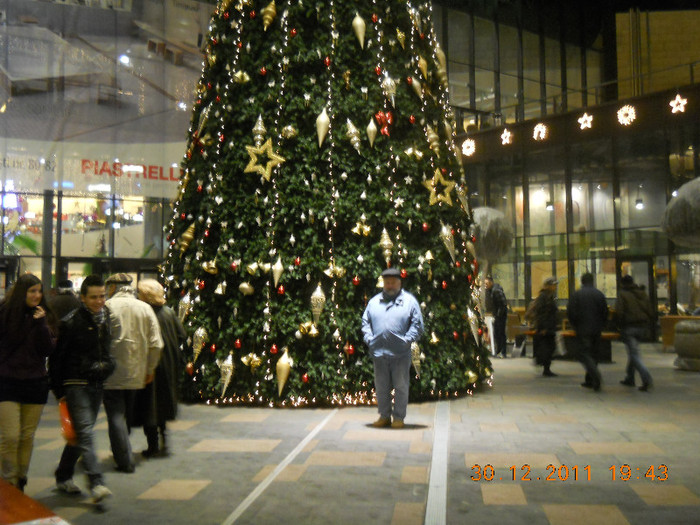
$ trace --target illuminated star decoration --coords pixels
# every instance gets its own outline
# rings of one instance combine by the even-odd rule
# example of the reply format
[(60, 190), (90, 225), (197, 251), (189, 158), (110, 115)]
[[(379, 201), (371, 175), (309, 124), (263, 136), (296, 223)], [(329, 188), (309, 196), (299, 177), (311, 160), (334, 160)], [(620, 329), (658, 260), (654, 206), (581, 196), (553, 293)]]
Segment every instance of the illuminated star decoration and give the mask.
[[(272, 142), (269, 137), (266, 142), (261, 146), (246, 146), (246, 150), (250, 156), (250, 160), (244, 171), (246, 173), (258, 173), (268, 181), (270, 180), (272, 169), (286, 161), (283, 157), (275, 153), (272, 148)], [(264, 164), (258, 164), (258, 156), (263, 154), (267, 154), (268, 161)]]
[[(452, 181), (446, 181), (443, 177), (440, 169), (439, 168), (435, 170), (433, 178), (429, 180), (423, 181), (423, 185), (430, 191), (429, 205), (433, 205), (439, 202), (444, 202), (451, 206), (452, 204), (450, 193), (455, 187), (456, 183)], [(438, 192), (439, 185), (444, 187), (443, 192)]]
[(683, 113), (685, 110), (685, 106), (687, 103), (687, 99), (680, 96), (680, 94), (677, 94), (674, 100), (670, 101), (669, 104), (672, 108), (672, 113)]
[(500, 137), (501, 139), (502, 145), (507, 145), (512, 144), (512, 134), (508, 129), (504, 129), (504, 130)]
[(587, 128), (591, 130), (592, 126), (593, 116), (586, 113), (584, 113), (578, 120), (578, 121), (580, 125), (580, 129), (583, 130)]

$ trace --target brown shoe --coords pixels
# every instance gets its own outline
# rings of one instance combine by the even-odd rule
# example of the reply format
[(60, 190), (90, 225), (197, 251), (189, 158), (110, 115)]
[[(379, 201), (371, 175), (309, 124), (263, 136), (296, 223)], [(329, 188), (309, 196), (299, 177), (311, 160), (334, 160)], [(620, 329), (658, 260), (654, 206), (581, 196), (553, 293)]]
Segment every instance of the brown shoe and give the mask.
[(391, 427), (397, 429), (404, 428), (404, 422), (402, 419), (394, 418), (393, 422), (391, 423)]
[(372, 422), (372, 426), (378, 428), (387, 427), (391, 425), (391, 422), (389, 418), (387, 418), (379, 417), (373, 424)]

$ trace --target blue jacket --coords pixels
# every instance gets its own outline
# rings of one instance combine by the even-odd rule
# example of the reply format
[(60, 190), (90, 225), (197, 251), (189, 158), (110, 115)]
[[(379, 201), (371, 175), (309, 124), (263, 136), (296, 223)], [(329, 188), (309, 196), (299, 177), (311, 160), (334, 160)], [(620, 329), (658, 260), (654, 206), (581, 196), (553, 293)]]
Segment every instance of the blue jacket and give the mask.
[(375, 295), (369, 302), (363, 315), (362, 322), (362, 328), (364, 341), (370, 349), (370, 353), (373, 357), (388, 356), (403, 356), (411, 352), (411, 343), (417, 340), (423, 332), (423, 319), (420, 306), (413, 295), (405, 291), (401, 290), (395, 299), (388, 301), (384, 300), (382, 293)]

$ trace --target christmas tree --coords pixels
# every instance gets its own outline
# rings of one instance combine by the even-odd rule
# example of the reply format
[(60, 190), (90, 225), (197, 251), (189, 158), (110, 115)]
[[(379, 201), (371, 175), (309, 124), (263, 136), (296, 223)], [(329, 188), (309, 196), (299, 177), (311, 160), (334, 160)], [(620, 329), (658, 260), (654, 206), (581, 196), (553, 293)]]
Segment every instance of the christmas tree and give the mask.
[(448, 103), (446, 62), (431, 25), (431, 5), (395, 0), (349, 1), (290, 0), (283, 2), (221, 0), (212, 16), (201, 78), (198, 84), (181, 181), (168, 238), (170, 245), (163, 272), (170, 298), (184, 322), (192, 343), (183, 390), (185, 399), (287, 406), (370, 403), (373, 395), (372, 360), (362, 342), (361, 316), (368, 300), (382, 289), (377, 277), (389, 265), (401, 269), (405, 288), (416, 296), (424, 312), (426, 332), (412, 354), (416, 377), (411, 382), (411, 399), (429, 399), (468, 393), (491, 374), (478, 305), (477, 266), (461, 158), (454, 141), (454, 116)]

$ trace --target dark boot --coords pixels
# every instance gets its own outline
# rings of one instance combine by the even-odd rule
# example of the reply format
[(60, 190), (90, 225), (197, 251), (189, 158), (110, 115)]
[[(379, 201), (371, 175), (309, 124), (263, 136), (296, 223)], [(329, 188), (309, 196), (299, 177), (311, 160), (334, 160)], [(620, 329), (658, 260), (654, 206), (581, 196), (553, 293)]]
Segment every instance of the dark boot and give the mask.
[(155, 426), (144, 426), (144, 433), (146, 437), (148, 446), (147, 450), (142, 451), (142, 456), (146, 458), (154, 457), (158, 455), (160, 451), (158, 441), (158, 428)]
[(170, 452), (168, 448), (167, 441), (166, 426), (164, 422), (163, 424), (159, 425), (160, 437), (160, 454), (162, 457), (166, 457), (170, 455)]
[(17, 483), (17, 487), (20, 491), (24, 492), (24, 489), (27, 483), (27, 478), (25, 478), (19, 477)]

